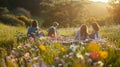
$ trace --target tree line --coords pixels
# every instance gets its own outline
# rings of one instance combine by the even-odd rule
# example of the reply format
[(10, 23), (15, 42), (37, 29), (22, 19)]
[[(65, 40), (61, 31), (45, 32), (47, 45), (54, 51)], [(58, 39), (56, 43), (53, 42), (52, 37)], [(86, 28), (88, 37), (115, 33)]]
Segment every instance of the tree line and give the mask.
[[(25, 14), (28, 14), (25, 16), (36, 16), (40, 17), (43, 21), (43, 22), (42, 26), (47, 27), (51, 25), (54, 21), (58, 21), (62, 27), (66, 27), (67, 25), (67, 27), (78, 26), (82, 24), (83, 23), (84, 23), (83, 19), (85, 16), (84, 5), (88, 4), (90, 2), (87, 0), (82, 0), (78, 1), (70, 0), (0, 0), (0, 7), (6, 7), (13, 13), (17, 13), (17, 14), (19, 13), (15, 11), (20, 10), (20, 8), (25, 9), (25, 10), (23, 10)], [(120, 10), (119, 12), (120, 8), (120, 4), (119, 0), (110, 0), (110, 6), (111, 4), (112, 8), (110, 8), (110, 16), (113, 20), (113, 22), (118, 23), (120, 23)], [(24, 11), (26, 10), (26, 12)]]

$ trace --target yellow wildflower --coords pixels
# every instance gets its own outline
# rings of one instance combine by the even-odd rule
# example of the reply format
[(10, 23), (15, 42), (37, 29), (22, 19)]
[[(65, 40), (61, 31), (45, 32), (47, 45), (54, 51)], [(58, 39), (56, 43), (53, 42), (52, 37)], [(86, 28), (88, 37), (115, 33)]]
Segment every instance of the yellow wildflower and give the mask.
[(45, 49), (47, 48), (43, 45), (39, 45), (39, 49), (43, 51), (47, 50)]
[(90, 42), (87, 46), (87, 50), (90, 52), (94, 52), (102, 50), (101, 49), (101, 47), (100, 47), (98, 42), (95, 42), (94, 41)]
[(65, 50), (66, 49), (62, 47), (62, 48), (59, 49), (64, 52)]
[(108, 56), (108, 52), (106, 51), (100, 51), (100, 57), (104, 59), (106, 59)]

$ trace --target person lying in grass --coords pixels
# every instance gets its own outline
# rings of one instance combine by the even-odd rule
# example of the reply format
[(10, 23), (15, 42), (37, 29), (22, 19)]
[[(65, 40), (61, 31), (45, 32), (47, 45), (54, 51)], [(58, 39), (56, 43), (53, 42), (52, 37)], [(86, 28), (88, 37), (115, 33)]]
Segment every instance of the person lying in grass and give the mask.
[(58, 22), (54, 22), (52, 26), (48, 29), (48, 34), (47, 35), (52, 38), (56, 39), (59, 38), (59, 34), (57, 30), (57, 28), (59, 25), (59, 23)]
[(33, 20), (32, 22), (32, 26), (29, 28), (28, 29), (27, 35), (30, 37), (35, 37), (33, 38), (38, 37), (44, 36), (44, 34), (41, 30), (40, 32), (40, 28), (38, 26), (38, 21), (37, 20)]
[(76, 40), (83, 40), (81, 41), (88, 39), (89, 38), (88, 33), (88, 29), (87, 25), (83, 25), (85, 24), (81, 25), (80, 29), (76, 32), (75, 39)]
[(99, 30), (99, 25), (95, 22), (93, 23), (92, 24), (92, 29), (93, 29), (91, 34), (88, 36), (92, 39), (98, 39), (99, 37), (99, 32), (98, 34)]

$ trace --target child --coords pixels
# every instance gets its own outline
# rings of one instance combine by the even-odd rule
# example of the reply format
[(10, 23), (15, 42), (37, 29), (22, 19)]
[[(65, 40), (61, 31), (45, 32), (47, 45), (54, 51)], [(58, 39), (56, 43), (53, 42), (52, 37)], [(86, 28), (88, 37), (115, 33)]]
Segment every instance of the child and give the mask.
[(59, 26), (59, 23), (55, 22), (54, 22), (52, 26), (48, 29), (48, 36), (54, 38), (60, 37), (59, 36), (59, 35), (57, 31), (57, 26)]
[(99, 25), (95, 22), (91, 24), (93, 25), (92, 26), (93, 30), (91, 34), (88, 36), (92, 39), (96, 39), (99, 38), (99, 34), (98, 33), (99, 29)]
[(88, 31), (86, 30), (88, 30), (87, 26), (83, 24), (84, 25), (81, 25), (80, 29), (76, 32), (75, 39), (80, 40), (85, 40), (89, 38), (88, 35)]
[(40, 31), (39, 32), (38, 21), (37, 20), (33, 20), (32, 22), (32, 26), (29, 28), (28, 29), (27, 35), (31, 37), (37, 37), (35, 36), (41, 37), (39, 36), (44, 36), (44, 33)]

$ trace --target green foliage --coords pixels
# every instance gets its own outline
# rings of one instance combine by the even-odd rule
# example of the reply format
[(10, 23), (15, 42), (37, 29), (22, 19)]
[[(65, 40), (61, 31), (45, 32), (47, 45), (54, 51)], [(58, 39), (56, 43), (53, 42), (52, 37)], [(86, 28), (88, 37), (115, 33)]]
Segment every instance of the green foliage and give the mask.
[(20, 20), (16, 17), (14, 15), (4, 14), (6, 15), (1, 15), (0, 17), (0, 21), (5, 24), (16, 26), (25, 26), (25, 23), (24, 22)]
[(16, 8), (16, 9), (12, 11), (15, 15), (19, 16), (23, 15), (30, 18), (31, 17), (31, 13), (27, 10), (25, 8), (21, 8), (20, 7)]
[(15, 37), (16, 30), (17, 32), (18, 30), (25, 33), (23, 34), (26, 34), (26, 29), (22, 27), (14, 27), (5, 25), (0, 23), (0, 47), (5, 49), (7, 52), (5, 52), (9, 55), (11, 51), (13, 48), (14, 47), (16, 46)]
[[(15, 42), (14, 39), (15, 39), (14, 36), (16, 34), (16, 30), (22, 32), (23, 32), (23, 34), (19, 33), (22, 35), (24, 35), (25, 34), (27, 30), (25, 28), (19, 27), (5, 26), (7, 25), (0, 24), (0, 37), (3, 39), (0, 39), (0, 46), (2, 49), (1, 51), (4, 53), (5, 50), (5, 54), (6, 52), (8, 56), (9, 55), (12, 49), (15, 48), (21, 48), (20, 46), (24, 47), (25, 44), (29, 44), (31, 45), (32, 43), (32, 47), (36, 48), (34, 49), (31, 49), (29, 46), (26, 50), (26, 46), (25, 48), (22, 48), (25, 50), (20, 49), (14, 54), (18, 54), (21, 58), (22, 57), (21, 53), (22, 51), (22, 54), (28, 51), (29, 49), (32, 57), (32, 58), (40, 53), (41, 57), (39, 58), (42, 58), (46, 64), (53, 64), (56, 62), (53, 59), (58, 56), (62, 57), (65, 53), (63, 52), (59, 54), (60, 53), (56, 52), (60, 50), (58, 49), (65, 48), (66, 51), (68, 48), (68, 46), (62, 45), (57, 43), (49, 45), (51, 44), (47, 43), (43, 43), (43, 41), (37, 42), (38, 41), (32, 42), (28, 41), (27, 43), (27, 41)], [(119, 44), (120, 42), (119, 37), (120, 39), (119, 35), (119, 31), (118, 31), (120, 28), (120, 26), (111, 26), (111, 28), (110, 28), (106, 26), (105, 27), (101, 27), (100, 32), (101, 36), (107, 38), (110, 42), (111, 43), (107, 43), (106, 46), (113, 44), (115, 44), (119, 47), (120, 47)], [(108, 67), (108, 65), (112, 65), (114, 67), (118, 67), (119, 63), (120, 63), (119, 58), (120, 56), (119, 51), (115, 51), (113, 48), (109, 48), (108, 50), (109, 54), (107, 60), (103, 61), (105, 62), (105, 67)], [(61, 29), (57, 32), (61, 32), (59, 33), (63, 35), (69, 35), (67, 36), (71, 35), (69, 36), (73, 35), (76, 29), (74, 28), (75, 29), (71, 28), (67, 28), (69, 29)], [(45, 52), (34, 50), (36, 49), (40, 49), (37, 47), (42, 44), (45, 45), (47, 49), (46, 50)], [(62, 61), (65, 62), (71, 61), (74, 59), (67, 58), (67, 60), (66, 61)], [(7, 61), (7, 63), (11, 65), (11, 61)], [(0, 63), (4, 64), (5, 62), (4, 61), (0, 62)], [(6, 57), (2, 55), (5, 55), (3, 54), (1, 54), (2, 57)], [(33, 64), (38, 61), (33, 61), (35, 62), (32, 62)], [(9, 34), (7, 33), (5, 32), (9, 32)], [(71, 33), (68, 32), (72, 31), (71, 32)], [(23, 62), (23, 60), (20, 61)], [(21, 37), (23, 36), (18, 36)], [(25, 63), (20, 63), (23, 64)], [(49, 59), (51, 60), (48, 60)]]
[(3, 14), (8, 13), (10, 11), (5, 7), (0, 7), (0, 15)]
[(120, 26), (118, 25), (119, 26), (115, 25), (116, 26), (112, 25), (114, 26), (103, 26), (100, 31), (101, 32), (101, 36), (105, 38), (111, 42), (116, 44), (118, 44), (116, 45), (120, 47), (120, 43), (119, 45), (120, 41), (120, 35), (119, 37), (120, 30), (119, 32)]
[(44, 16), (43, 19), (45, 20), (43, 24), (44, 27), (48, 27), (49, 26), (55, 21), (58, 21), (56, 22), (60, 23), (60, 27), (71, 27), (80, 25), (82, 22), (82, 18), (80, 17), (83, 17), (83, 12), (82, 14), (83, 7), (85, 3), (84, 1), (77, 2), (71, 1), (67, 1), (69, 2), (63, 2), (58, 4), (58, 3), (53, 5), (56, 5), (50, 8), (46, 11), (43, 12)]
[(25, 23), (26, 27), (31, 26), (32, 22), (32, 19), (29, 18), (23, 15), (17, 17), (18, 19), (23, 21)]
[[(41, 27), (42, 27), (42, 25), (44, 21), (45, 20), (40, 17), (36, 16), (32, 16), (32, 18), (38, 20), (38, 26)], [(44, 27), (43, 26), (43, 28), (44, 28)]]
[(0, 63), (0, 67), (4, 67), (5, 65), (5, 60), (3, 59), (1, 59)]
[(6, 50), (4, 48), (0, 48), (0, 59), (5, 58), (6, 55), (7, 57)]

